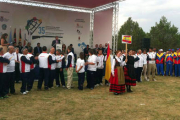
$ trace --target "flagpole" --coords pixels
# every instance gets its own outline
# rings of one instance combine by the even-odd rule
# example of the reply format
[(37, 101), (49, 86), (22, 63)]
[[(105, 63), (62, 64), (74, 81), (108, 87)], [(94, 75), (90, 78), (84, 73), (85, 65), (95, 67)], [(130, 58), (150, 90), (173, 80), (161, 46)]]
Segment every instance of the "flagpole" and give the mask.
[(126, 60), (127, 58), (127, 42), (126, 44)]

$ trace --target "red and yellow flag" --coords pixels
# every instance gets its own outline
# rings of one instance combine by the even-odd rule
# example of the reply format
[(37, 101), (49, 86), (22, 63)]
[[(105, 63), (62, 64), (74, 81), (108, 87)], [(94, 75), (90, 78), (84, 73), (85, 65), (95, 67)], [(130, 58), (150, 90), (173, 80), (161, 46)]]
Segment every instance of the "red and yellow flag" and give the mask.
[(111, 63), (110, 50), (109, 44), (108, 43), (107, 53), (106, 66), (105, 75), (105, 79), (108, 80), (110, 79), (111, 75)]

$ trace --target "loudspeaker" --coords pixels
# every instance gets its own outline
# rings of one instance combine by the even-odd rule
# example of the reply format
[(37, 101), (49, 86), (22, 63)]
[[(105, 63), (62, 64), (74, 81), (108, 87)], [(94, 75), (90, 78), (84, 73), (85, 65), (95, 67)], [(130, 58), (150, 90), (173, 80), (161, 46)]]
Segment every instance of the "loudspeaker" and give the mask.
[(141, 45), (142, 49), (146, 48), (148, 50), (150, 47), (150, 38), (146, 38), (142, 39), (142, 47)]

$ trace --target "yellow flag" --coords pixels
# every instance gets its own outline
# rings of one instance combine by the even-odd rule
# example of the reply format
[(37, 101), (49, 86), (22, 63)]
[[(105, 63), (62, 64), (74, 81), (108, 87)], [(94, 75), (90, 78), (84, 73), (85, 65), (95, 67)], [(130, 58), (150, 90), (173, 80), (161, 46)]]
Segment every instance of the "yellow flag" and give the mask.
[(105, 75), (105, 79), (109, 81), (109, 80), (111, 76), (111, 64), (110, 51), (109, 45), (108, 43), (107, 53), (106, 66)]

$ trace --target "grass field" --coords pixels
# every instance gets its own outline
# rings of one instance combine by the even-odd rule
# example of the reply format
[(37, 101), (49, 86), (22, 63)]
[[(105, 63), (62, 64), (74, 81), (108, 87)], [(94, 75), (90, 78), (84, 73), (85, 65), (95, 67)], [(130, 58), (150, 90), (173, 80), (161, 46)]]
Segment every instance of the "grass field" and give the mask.
[(154, 82), (146, 82), (138, 83), (137, 86), (132, 88), (134, 92), (132, 93), (127, 93), (120, 95), (116, 96), (109, 92), (109, 88), (105, 86), (98, 87), (93, 90), (85, 89), (83, 91), (79, 91), (76, 87), (77, 87), (77, 81), (75, 81), (75, 88), (70, 90), (59, 88), (52, 89), (48, 91), (36, 91), (37, 82), (35, 82), (34, 89), (27, 95), (22, 95), (19, 93), (21, 84), (16, 84), (16, 91), (19, 95), (11, 95), (9, 99), (0, 100), (0, 120), (63, 120), (180, 120), (180, 78), (170, 77), (157, 77), (158, 81)]

